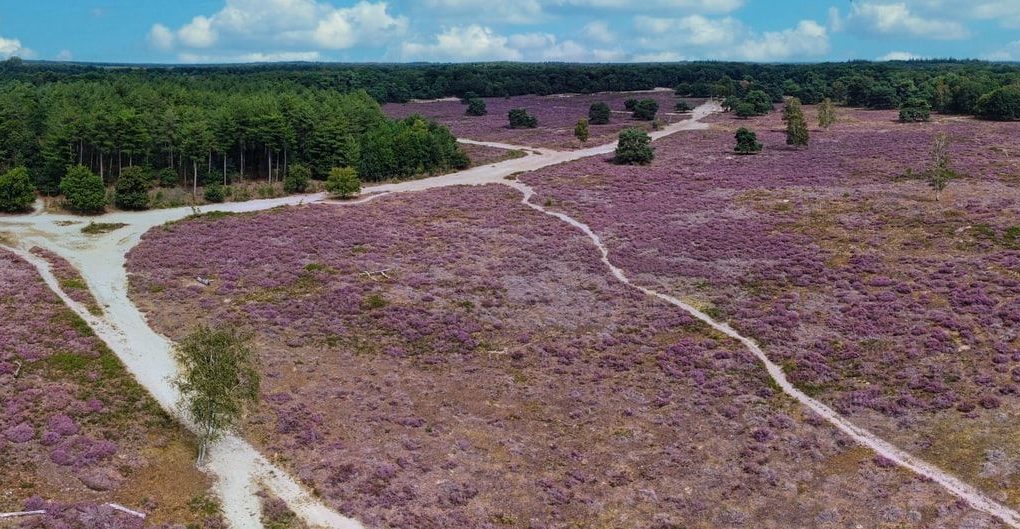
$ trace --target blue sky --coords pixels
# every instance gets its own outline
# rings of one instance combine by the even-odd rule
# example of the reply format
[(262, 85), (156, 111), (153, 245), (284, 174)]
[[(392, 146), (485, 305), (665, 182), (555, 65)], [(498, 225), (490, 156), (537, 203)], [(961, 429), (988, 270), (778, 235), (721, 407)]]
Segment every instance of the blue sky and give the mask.
[(6, 0), (0, 4), (0, 55), (51, 60), (181, 63), (206, 62), (256, 62), (286, 60), (331, 61), (462, 61), (493, 60), (602, 62), (712, 59), (762, 61), (805, 61), (937, 57), (1020, 60), (1020, 0), (388, 0)]

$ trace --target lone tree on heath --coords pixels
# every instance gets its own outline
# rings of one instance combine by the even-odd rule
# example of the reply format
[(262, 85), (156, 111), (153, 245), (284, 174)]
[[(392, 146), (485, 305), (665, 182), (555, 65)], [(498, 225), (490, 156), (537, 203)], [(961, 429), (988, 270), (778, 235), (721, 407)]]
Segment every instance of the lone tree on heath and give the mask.
[(940, 195), (946, 188), (951, 180), (958, 178), (958, 174), (950, 167), (951, 162), (948, 150), (949, 146), (949, 136), (945, 133), (940, 133), (936, 135), (931, 148), (931, 159), (930, 164), (923, 174), (923, 176), (930, 187), (934, 190), (936, 201), (940, 201)]
[(589, 115), (588, 115), (590, 124), (599, 125), (607, 124), (610, 122), (611, 110), (607, 104), (603, 102), (596, 102), (591, 105), (589, 111)]
[(635, 165), (646, 165), (652, 162), (654, 158), (654, 152), (651, 146), (651, 138), (645, 131), (635, 128), (629, 128), (622, 131), (619, 136), (619, 141), (615, 153), (614, 162), (618, 164)]
[(325, 187), (328, 192), (342, 199), (348, 199), (360, 193), (361, 189), (361, 183), (359, 178), (355, 169), (350, 167), (332, 168), (330, 174), (326, 182)]
[(638, 102), (633, 110), (632, 118), (644, 121), (652, 121), (654, 120), (659, 109), (659, 103), (653, 99), (643, 99)]
[(106, 189), (101, 177), (95, 174), (85, 166), (79, 165), (69, 168), (66, 174), (60, 183), (60, 189), (65, 198), (66, 206), (71, 210), (83, 213), (95, 213), (102, 212), (106, 205)]
[(824, 129), (827, 129), (837, 122), (835, 106), (830, 98), (825, 98), (820, 104), (818, 110), (818, 116), (819, 126)]
[(16, 167), (0, 176), (0, 211), (12, 213), (30, 210), (35, 198), (35, 188), (27, 169), (23, 167)]
[(467, 101), (466, 115), (473, 116), (483, 116), (487, 114), (487, 109), (486, 102), (480, 98), (476, 97)]
[(537, 119), (529, 114), (526, 109), (520, 108), (509, 110), (508, 116), (510, 127), (514, 129), (529, 128), (537, 128)]
[(115, 203), (117, 207), (127, 210), (144, 210), (149, 208), (149, 197), (148, 193), (152, 183), (150, 176), (139, 166), (125, 167), (115, 185)]
[(786, 124), (787, 144), (795, 146), (807, 146), (809, 142), (809, 133), (802, 106), (799, 98), (790, 98), (787, 102), (783, 116), (783, 120)]
[(638, 104), (639, 100), (632, 98), (625, 100), (624, 106), (625, 110), (633, 112), (636, 108)]
[(761, 153), (763, 146), (758, 140), (755, 132), (754, 132), (742, 127), (743, 128), (738, 129), (735, 135), (736, 141), (735, 152), (738, 154), (747, 155)]
[(926, 122), (930, 121), (931, 107), (927, 101), (919, 98), (911, 98), (901, 105), (899, 112), (899, 120), (904, 123), (915, 122)]
[(240, 421), (248, 409), (257, 403), (260, 386), (260, 376), (256, 368), (257, 358), (247, 339), (232, 327), (212, 328), (201, 326), (177, 345), (176, 356), (182, 367), (181, 373), (175, 382), (183, 396), (182, 406), (197, 426), (200, 445), (197, 463), (202, 464), (209, 446)]
[(587, 142), (590, 135), (588, 118), (581, 118), (576, 125), (574, 131), (575, 137), (583, 144)]

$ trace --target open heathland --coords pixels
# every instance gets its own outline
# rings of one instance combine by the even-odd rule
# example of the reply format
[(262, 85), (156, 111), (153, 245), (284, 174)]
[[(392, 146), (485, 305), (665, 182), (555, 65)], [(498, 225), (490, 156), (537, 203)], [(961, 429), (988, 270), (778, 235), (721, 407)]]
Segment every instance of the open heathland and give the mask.
[[(524, 146), (563, 149), (576, 149), (583, 145), (574, 137), (574, 128), (580, 118), (587, 118), (592, 103), (605, 102), (612, 111), (609, 124), (601, 125), (591, 124), (588, 145), (597, 145), (614, 141), (621, 130), (630, 127), (639, 127), (651, 130), (652, 122), (633, 119), (630, 112), (625, 109), (627, 99), (654, 99), (659, 105), (658, 119), (667, 124), (687, 119), (686, 115), (673, 112), (677, 100), (672, 90), (538, 96), (533, 95), (504, 98), (485, 98), (488, 114), (481, 116), (465, 115), (467, 106), (457, 99), (383, 105), (383, 111), (391, 117), (402, 118), (417, 114), (433, 119), (446, 126), (458, 137), (481, 141), (491, 141)], [(536, 128), (513, 129), (509, 127), (508, 112), (516, 108), (524, 108), (539, 121)]]
[[(1019, 505), (1016, 431), (1004, 425), (1014, 424), (1020, 405), (1020, 255), (1020, 161), (1013, 155), (1020, 147), (1017, 126), (938, 116), (933, 123), (900, 124), (894, 111), (840, 110), (840, 122), (827, 131), (813, 130), (808, 148), (788, 148), (779, 114), (747, 120), (717, 115), (714, 129), (656, 143), (656, 160), (647, 168), (617, 167), (601, 159), (589, 159), (542, 170), (521, 178), (538, 190), (537, 198), (589, 224), (608, 244), (614, 262), (641, 283), (680, 297), (760, 342), (798, 387), (905, 448), (950, 471), (1014, 506)], [(949, 134), (951, 166), (963, 176), (951, 183), (939, 202), (922, 180), (909, 177), (924, 170), (934, 136), (941, 131)], [(741, 126), (756, 130), (765, 152), (751, 157), (732, 154), (734, 132)], [(816, 123), (814, 109), (807, 110), (808, 123)]]
[[(10, 253), (0, 250), (0, 417), (0, 512), (45, 510), (48, 514), (17, 519), (18, 527), (37, 528), (155, 527), (163, 523), (218, 527), (219, 515), (195, 507), (197, 501), (203, 502), (209, 482), (193, 465), (194, 440), (154, 403), (92, 331), (49, 290), (29, 264)], [(150, 514), (145, 522), (109, 507), (111, 502)]]
[[(356, 207), (308, 206), (263, 213), (191, 219), (151, 231), (128, 257), (132, 294), (158, 329), (175, 339), (204, 321), (231, 321), (254, 330), (264, 373), (263, 408), (247, 422), (246, 434), (273, 458), (290, 468), (334, 507), (372, 527), (743, 527), (825, 527), (899, 525), (906, 527), (995, 523), (957, 502), (938, 487), (901, 470), (855, 445), (776, 390), (749, 352), (674, 308), (623, 286), (607, 273), (589, 239), (568, 225), (522, 205), (518, 191), (493, 185), (444, 189), (382, 198)], [(195, 282), (196, 276), (212, 279), (208, 286)]]

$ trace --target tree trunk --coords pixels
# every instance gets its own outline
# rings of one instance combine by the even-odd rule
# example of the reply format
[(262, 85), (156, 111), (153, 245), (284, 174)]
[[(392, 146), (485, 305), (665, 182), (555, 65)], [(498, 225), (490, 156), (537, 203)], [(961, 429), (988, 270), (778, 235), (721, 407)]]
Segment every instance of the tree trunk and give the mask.
[(272, 184), (273, 182), (273, 168), (272, 155), (272, 151), (267, 148), (268, 169), (269, 175), (269, 183)]
[(193, 167), (194, 171), (193, 180), (193, 197), (197, 197), (197, 179), (198, 175), (197, 168), (197, 159), (193, 159)]
[(227, 157), (225, 153), (222, 157), (223, 171), (223, 178), (224, 184), (226, 187), (227, 183)]

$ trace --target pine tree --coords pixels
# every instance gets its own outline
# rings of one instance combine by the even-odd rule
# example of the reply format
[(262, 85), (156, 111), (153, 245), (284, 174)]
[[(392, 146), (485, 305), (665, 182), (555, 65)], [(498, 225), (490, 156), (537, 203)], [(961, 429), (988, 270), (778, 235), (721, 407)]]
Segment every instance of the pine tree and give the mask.
[(738, 154), (756, 154), (761, 152), (763, 145), (757, 140), (757, 136), (754, 132), (742, 127), (736, 132), (735, 137), (736, 141), (735, 152)]
[(578, 121), (575, 127), (574, 133), (576, 138), (583, 144), (587, 142), (590, 136), (589, 125), (588, 119), (583, 118)]
[(790, 98), (787, 103), (784, 109), (783, 120), (786, 124), (787, 144), (797, 146), (807, 146), (809, 142), (809, 133), (802, 106), (800, 100), (796, 98)]

